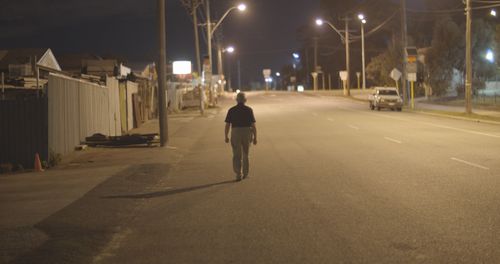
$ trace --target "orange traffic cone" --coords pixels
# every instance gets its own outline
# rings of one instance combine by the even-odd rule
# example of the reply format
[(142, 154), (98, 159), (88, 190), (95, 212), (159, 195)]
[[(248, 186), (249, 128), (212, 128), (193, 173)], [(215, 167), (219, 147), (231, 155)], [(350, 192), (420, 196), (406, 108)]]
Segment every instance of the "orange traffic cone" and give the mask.
[(38, 153), (35, 154), (34, 168), (35, 172), (42, 172), (44, 171), (42, 166), (40, 158)]

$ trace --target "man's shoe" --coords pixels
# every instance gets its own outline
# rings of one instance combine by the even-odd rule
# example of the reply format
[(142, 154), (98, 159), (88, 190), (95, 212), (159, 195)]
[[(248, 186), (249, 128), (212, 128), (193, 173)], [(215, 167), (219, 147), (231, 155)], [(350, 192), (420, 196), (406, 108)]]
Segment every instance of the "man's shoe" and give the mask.
[(243, 179), (247, 179), (248, 178), (248, 174), (244, 174), (242, 178)]
[(236, 178), (237, 183), (238, 182), (242, 180), (242, 176), (241, 175), (237, 175)]

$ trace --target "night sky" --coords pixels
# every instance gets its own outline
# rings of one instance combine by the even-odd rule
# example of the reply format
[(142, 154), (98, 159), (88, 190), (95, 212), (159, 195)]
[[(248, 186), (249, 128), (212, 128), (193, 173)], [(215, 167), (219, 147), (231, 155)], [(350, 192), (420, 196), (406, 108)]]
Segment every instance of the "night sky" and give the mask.
[[(45, 47), (53, 49), (55, 55), (69, 53), (92, 53), (103, 56), (112, 56), (122, 58), (134, 65), (156, 60), (157, 49), (156, 0), (44, 0), (0, 0), (0, 49), (24, 47)], [(248, 9), (246, 13), (233, 12), (225, 21), (221, 28), (225, 44), (233, 44), (237, 49), (233, 62), (239, 59), (241, 63), (243, 82), (261, 81), (262, 68), (271, 68), (275, 72), (291, 62), (291, 53), (301, 47), (297, 40), (296, 29), (303, 24), (312, 23), (319, 6), (319, 0), (247, 0)], [(167, 55), (169, 60), (188, 59), (194, 61), (194, 39), (191, 19), (179, 0), (167, 0)], [(217, 19), (235, 2), (226, 0), (211, 0), (213, 18)], [(202, 54), (206, 54), (205, 43), (202, 38)]]

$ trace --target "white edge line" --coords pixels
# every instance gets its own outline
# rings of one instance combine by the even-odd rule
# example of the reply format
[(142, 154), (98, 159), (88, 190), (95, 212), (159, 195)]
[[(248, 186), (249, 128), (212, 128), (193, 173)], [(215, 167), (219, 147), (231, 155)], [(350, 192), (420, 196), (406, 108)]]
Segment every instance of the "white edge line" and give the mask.
[(331, 118), (326, 119), (331, 122), (334, 122), (335, 120)]
[(490, 168), (486, 167), (473, 163), (467, 161), (452, 157), (451, 160), (458, 162), (474, 167), (479, 168), (485, 170), (490, 170), (488, 169)]
[(353, 125), (349, 125), (350, 128), (357, 130), (361, 129), (360, 128)]
[(384, 139), (385, 139), (392, 142), (399, 144), (402, 144), (403, 142), (399, 140), (394, 139), (389, 137), (384, 137)]

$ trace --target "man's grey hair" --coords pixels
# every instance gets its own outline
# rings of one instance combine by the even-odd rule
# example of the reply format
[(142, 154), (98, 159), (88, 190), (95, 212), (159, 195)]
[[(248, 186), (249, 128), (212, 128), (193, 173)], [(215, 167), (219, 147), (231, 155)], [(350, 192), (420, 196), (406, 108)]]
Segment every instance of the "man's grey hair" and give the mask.
[(246, 97), (245, 93), (241, 92), (239, 94), (238, 92), (236, 99), (237, 103), (246, 103)]

